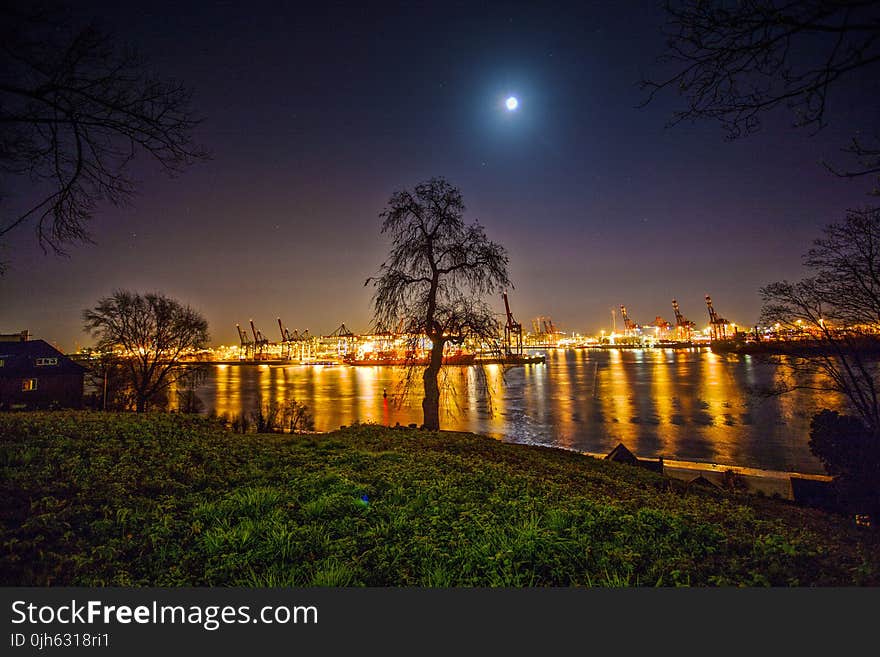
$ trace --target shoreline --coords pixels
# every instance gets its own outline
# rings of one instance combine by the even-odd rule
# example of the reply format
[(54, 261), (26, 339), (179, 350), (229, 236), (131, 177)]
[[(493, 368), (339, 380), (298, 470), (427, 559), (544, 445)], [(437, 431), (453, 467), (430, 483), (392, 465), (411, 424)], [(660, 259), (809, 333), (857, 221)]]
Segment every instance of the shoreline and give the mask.
[[(699, 479), (705, 480), (721, 489), (725, 488), (724, 480), (728, 472), (733, 472), (736, 478), (742, 485), (741, 490), (754, 494), (762, 494), (770, 497), (777, 496), (790, 501), (797, 501), (799, 497), (795, 492), (792, 479), (811, 483), (821, 486), (828, 486), (833, 480), (832, 476), (819, 474), (755, 468), (751, 467), (672, 459), (653, 459), (636, 457), (639, 462), (636, 466), (663, 463), (658, 470), (665, 476), (689, 483)], [(609, 455), (592, 452), (578, 452), (584, 455), (605, 460)]]

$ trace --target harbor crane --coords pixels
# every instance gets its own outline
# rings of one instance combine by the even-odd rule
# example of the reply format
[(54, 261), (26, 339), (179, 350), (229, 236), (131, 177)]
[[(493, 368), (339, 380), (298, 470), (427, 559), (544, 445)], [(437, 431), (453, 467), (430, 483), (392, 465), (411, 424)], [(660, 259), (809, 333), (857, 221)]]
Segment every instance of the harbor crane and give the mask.
[[(277, 318), (278, 324), (281, 335), (281, 343), (284, 348), (286, 358), (290, 359), (296, 343), (300, 343), (307, 339), (308, 329), (301, 335), (297, 329), (295, 329), (291, 332), (288, 328), (284, 327), (281, 318)], [(301, 344), (299, 348), (301, 357), (302, 357), (303, 349)]]
[(280, 316), (277, 320), (281, 335), (281, 343), (287, 343), (291, 342), (295, 340), (294, 334), (298, 333), (295, 329), (293, 335), (289, 330), (283, 326)]
[(507, 292), (502, 294), (504, 300), (506, 316), (506, 323), (504, 329), (504, 338), (506, 355), (516, 354), (517, 355), (522, 355), (523, 349), (523, 344), (522, 325), (516, 321), (510, 309)]
[(253, 355), (254, 351), (254, 342), (249, 337), (245, 331), (241, 328), (239, 324), (236, 324), (240, 340), (240, 358), (247, 359), (249, 352)]
[(301, 361), (311, 357), (312, 353), (312, 347), (308, 342), (311, 337), (307, 328), (301, 334), (296, 328), (292, 331), (285, 327), (279, 317), (278, 323), (282, 338), (281, 344), (284, 346), (284, 356), (288, 359), (294, 358), (298, 351), (298, 356)]
[(672, 299), (672, 305), (674, 310), (676, 322), (676, 329), (679, 339), (682, 340), (689, 341), (693, 330), (696, 326), (695, 322), (687, 319), (683, 316), (680, 310), (679, 305), (676, 299)]
[(639, 325), (630, 319), (627, 313), (627, 309), (624, 305), (620, 305), (621, 315), (624, 321), (625, 335), (630, 335), (636, 332), (640, 328)]
[(264, 350), (269, 346), (269, 341), (260, 331), (256, 329), (253, 320), (249, 320), (254, 339), (255, 351), (254, 356), (262, 355)]
[(327, 337), (335, 338), (337, 346), (337, 354), (344, 357), (348, 355), (354, 351), (355, 334), (346, 327), (344, 323), (343, 323)]
[(708, 294), (705, 296), (710, 320), (710, 326), (713, 340), (722, 340), (728, 338), (728, 328), (732, 322), (718, 315), (713, 306), (711, 298)]
[(552, 335), (557, 333), (557, 329), (552, 320), (552, 318), (543, 316), (539, 316), (532, 320), (532, 326), (534, 334), (539, 334)]
[(343, 322), (337, 329), (330, 333), (328, 337), (345, 338), (349, 338), (354, 337), (354, 333), (347, 328)]

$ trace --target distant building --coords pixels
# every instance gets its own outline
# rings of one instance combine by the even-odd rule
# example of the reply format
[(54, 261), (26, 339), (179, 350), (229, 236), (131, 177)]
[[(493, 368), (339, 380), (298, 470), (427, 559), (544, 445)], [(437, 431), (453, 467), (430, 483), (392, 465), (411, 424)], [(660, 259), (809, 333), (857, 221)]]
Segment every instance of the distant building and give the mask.
[[(69, 358), (43, 340), (29, 340), (27, 331), (20, 334), (0, 335), (0, 410), (48, 408), (78, 408), (82, 406), (85, 368)], [(17, 341), (11, 341), (17, 335)]]

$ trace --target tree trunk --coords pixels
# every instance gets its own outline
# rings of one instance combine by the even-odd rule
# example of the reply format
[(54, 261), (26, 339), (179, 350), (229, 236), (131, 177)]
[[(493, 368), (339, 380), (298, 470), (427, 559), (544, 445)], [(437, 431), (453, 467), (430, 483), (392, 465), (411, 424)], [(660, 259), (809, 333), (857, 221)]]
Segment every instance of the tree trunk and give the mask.
[(431, 359), (423, 375), (424, 391), (423, 408), (424, 428), (435, 431), (440, 429), (439, 414), (440, 395), (438, 377), (442, 362), (444, 344), (443, 340), (438, 338), (432, 342)]
[(142, 395), (138, 393), (136, 401), (136, 412), (141, 413), (145, 412), (146, 408), (146, 396)]

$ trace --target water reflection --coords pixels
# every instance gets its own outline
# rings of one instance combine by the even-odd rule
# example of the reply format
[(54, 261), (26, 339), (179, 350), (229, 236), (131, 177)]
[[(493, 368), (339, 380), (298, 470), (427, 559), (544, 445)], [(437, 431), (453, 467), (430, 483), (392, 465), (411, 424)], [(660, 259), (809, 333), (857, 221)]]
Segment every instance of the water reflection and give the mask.
[[(840, 408), (838, 396), (806, 390), (779, 397), (754, 394), (756, 390), (781, 383), (780, 369), (747, 356), (720, 356), (708, 350), (549, 350), (546, 364), (521, 366), (503, 371), (501, 367), (449, 368), (444, 377), (442, 420), (444, 428), (473, 431), (516, 442), (550, 445), (603, 454), (622, 441), (638, 455), (807, 472), (824, 472), (820, 463), (811, 455), (807, 446), (810, 416), (822, 407)], [(415, 387), (407, 393), (404, 369), (391, 367), (223, 365), (213, 367), (204, 385), (197, 391), (207, 409), (229, 417), (254, 410), (261, 403), (295, 399), (308, 405), (318, 430), (331, 430), (355, 422), (408, 425), (421, 422), (420, 372), (411, 378)]]

